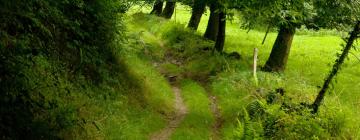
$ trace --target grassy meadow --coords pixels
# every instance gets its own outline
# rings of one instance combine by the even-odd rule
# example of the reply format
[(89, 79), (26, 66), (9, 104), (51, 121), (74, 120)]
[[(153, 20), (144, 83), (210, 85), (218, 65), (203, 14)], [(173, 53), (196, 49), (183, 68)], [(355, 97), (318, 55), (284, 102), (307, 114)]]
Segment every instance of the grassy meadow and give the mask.
[[(281, 104), (290, 106), (289, 110), (298, 108), (296, 104), (304, 103), (309, 104), (313, 102), (325, 78), (331, 69), (343, 42), (340, 36), (344, 34), (335, 31), (323, 30), (317, 32), (305, 30), (298, 30), (293, 42), (286, 70), (283, 74), (277, 74), (258, 72), (258, 84), (255, 84), (252, 74), (252, 56), (254, 47), (259, 49), (259, 67), (265, 63), (269, 55), (277, 34), (276, 30), (270, 32), (264, 45), (260, 44), (265, 34), (263, 30), (254, 30), (248, 31), (240, 28), (241, 22), (236, 15), (233, 20), (227, 23), (225, 49), (226, 53), (237, 52), (241, 55), (241, 59), (237, 60), (224, 56), (207, 53), (201, 54), (195, 49), (211, 46), (212, 42), (200, 39), (206, 28), (209, 12), (203, 15), (197, 33), (185, 29), (191, 13), (189, 6), (177, 5), (175, 13), (170, 21), (144, 14), (134, 14), (140, 12), (149, 13), (149, 7), (133, 7), (128, 15), (129, 22), (127, 22), (129, 33), (136, 34), (141, 34), (139, 39), (149, 48), (150, 54), (145, 48), (145, 59), (159, 61), (166, 59), (165, 52), (182, 48), (186, 51), (175, 55), (185, 59), (181, 68), (170, 64), (162, 64), (160, 70), (164, 73), (176, 75), (180, 73), (189, 79), (182, 81), (183, 97), (191, 111), (171, 138), (176, 139), (209, 139), (211, 131), (209, 124), (214, 119), (207, 108), (206, 93), (197, 84), (204, 75), (210, 77), (210, 82), (207, 83), (213, 94), (218, 97), (222, 116), (225, 121), (221, 130), (221, 139), (242, 139), (249, 135), (253, 138), (268, 136), (273, 139), (283, 138), (292, 139), (360, 139), (360, 125), (358, 116), (360, 115), (360, 62), (356, 56), (360, 54), (353, 49), (327, 95), (318, 115), (314, 116), (305, 113), (301, 115), (287, 110), (283, 111)], [(267, 95), (278, 88), (285, 89), (283, 100), (273, 104), (266, 104)], [(261, 115), (251, 118), (243, 111), (254, 105), (261, 105), (265, 113), (265, 117)], [(267, 126), (266, 121), (274, 121), (278, 124)], [(150, 86), (160, 87), (154, 83)], [(273, 132), (282, 134), (269, 134)]]

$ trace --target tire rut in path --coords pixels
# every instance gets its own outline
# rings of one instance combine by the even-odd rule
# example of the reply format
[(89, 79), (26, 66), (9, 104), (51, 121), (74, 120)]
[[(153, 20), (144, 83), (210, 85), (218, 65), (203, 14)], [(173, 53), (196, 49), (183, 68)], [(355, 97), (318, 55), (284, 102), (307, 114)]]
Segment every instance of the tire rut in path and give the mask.
[(221, 135), (220, 131), (223, 125), (224, 121), (224, 119), (223, 119), (219, 108), (217, 103), (217, 99), (216, 96), (213, 95), (208, 92), (209, 99), (211, 104), (210, 107), (213, 114), (215, 118), (215, 122), (212, 127), (212, 132), (211, 136), (212, 140), (219, 140), (221, 139)]
[(179, 87), (174, 85), (172, 87), (175, 97), (175, 107), (176, 111), (174, 116), (169, 121), (167, 126), (158, 132), (157, 132), (152, 135), (151, 134), (150, 140), (168, 140), (174, 131), (179, 125), (183, 120), (188, 112), (187, 108), (183, 101), (183, 99), (181, 96), (181, 91)]
[(211, 140), (221, 140), (221, 130), (225, 121), (222, 116), (221, 111), (221, 110), (218, 105), (218, 101), (217, 96), (213, 95), (209, 86), (207, 82), (200, 82), (200, 84), (205, 90), (208, 96), (210, 103), (210, 108), (212, 113), (213, 113), (215, 120), (214, 124), (212, 125)]

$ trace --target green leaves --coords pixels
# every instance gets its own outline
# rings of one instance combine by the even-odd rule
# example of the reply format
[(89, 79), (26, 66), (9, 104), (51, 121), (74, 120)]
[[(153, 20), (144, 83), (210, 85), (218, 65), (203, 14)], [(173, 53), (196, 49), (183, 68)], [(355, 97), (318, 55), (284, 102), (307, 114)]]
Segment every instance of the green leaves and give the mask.
[(244, 21), (246, 22), (245, 25), (251, 25), (255, 24), (259, 25), (270, 23), (276, 26), (292, 26), (299, 27), (302, 25), (306, 25), (306, 27), (311, 28), (319, 29), (319, 27), (326, 28), (332, 28), (343, 29), (350, 25), (359, 18), (358, 15), (360, 15), (360, 1), (356, 0), (337, 0), (333, 1), (323, 0), (266, 0), (253, 0), (249, 1), (241, 0), (237, 0), (236, 3), (238, 8), (243, 14)]
[(242, 9), (241, 10), (244, 16), (243, 17), (248, 24), (248, 25), (255, 24), (272, 24), (275, 26), (292, 26), (299, 27), (310, 19), (314, 16), (313, 8), (309, 0), (299, 0), (295, 1), (289, 0), (264, 0), (266, 1), (258, 0), (251, 0), (253, 1), (240, 2)]
[(360, 9), (359, 11), (360, 5), (360, 1), (356, 0), (334, 0), (330, 1), (326, 0), (317, 0), (313, 2), (317, 14), (313, 20), (317, 22), (315, 23), (321, 27), (326, 28), (346, 29), (353, 24), (358, 18), (359, 20)]

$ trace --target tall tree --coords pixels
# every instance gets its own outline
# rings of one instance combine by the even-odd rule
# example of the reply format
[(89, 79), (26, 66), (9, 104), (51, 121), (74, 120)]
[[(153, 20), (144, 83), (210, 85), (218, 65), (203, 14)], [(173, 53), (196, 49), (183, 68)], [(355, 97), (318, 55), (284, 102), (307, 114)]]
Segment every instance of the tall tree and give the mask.
[(195, 30), (197, 30), (202, 16), (205, 10), (206, 6), (206, 0), (194, 0), (192, 7), (192, 14), (190, 20), (188, 24), (188, 28)]
[(316, 99), (312, 105), (313, 109), (313, 113), (316, 113), (318, 110), (321, 103), (325, 96), (325, 94), (327, 91), (332, 80), (337, 74), (345, 60), (350, 50), (353, 46), (353, 44), (358, 37), (359, 37), (360, 31), (360, 21), (358, 21), (354, 27), (353, 31), (350, 34), (350, 36), (346, 42), (346, 45), (343, 50), (342, 53), (338, 59), (337, 59), (335, 64), (334, 65), (332, 70), (329, 75), (326, 79), (323, 86), (318, 95)]
[(332, 81), (338, 73), (346, 59), (350, 50), (354, 47), (353, 44), (359, 37), (360, 33), (360, 1), (356, 0), (339, 0), (333, 1), (321, 0), (317, 0), (314, 4), (318, 12), (317, 13), (316, 21), (327, 21), (325, 22), (321, 22), (317, 24), (321, 27), (329, 27), (336, 28), (340, 29), (345, 27), (345, 28), (349, 25), (356, 23), (349, 35), (349, 37), (344, 39), (347, 42), (343, 49), (341, 54), (335, 62), (331, 71), (325, 80), (322, 87), (317, 96), (313, 104), (312, 105), (313, 113), (317, 113), (322, 102), (325, 97), (325, 95), (329, 88)]
[[(292, 2), (286, 3), (289, 1), (285, 1), (278, 10), (277, 13), (281, 13), (284, 10), (290, 13), (285, 13), (285, 15), (281, 15), (276, 18), (280, 19), (278, 24), (279, 32), (276, 40), (273, 46), (273, 48), (267, 61), (263, 68), (264, 71), (273, 72), (282, 72), (285, 70), (287, 63), (292, 43), (295, 34), (296, 28), (307, 22), (306, 20), (311, 17), (312, 9), (305, 6), (310, 5), (308, 1), (302, 0), (304, 1)], [(301, 12), (301, 10), (303, 10), (306, 12)]]
[(162, 12), (163, 6), (163, 1), (161, 0), (156, 0), (154, 3), (153, 9), (152, 10), (150, 14), (154, 14), (158, 16), (160, 16)]
[(277, 72), (284, 71), (285, 67), (287, 63), (288, 58), (293, 39), (295, 34), (295, 30), (297, 30), (293, 27), (287, 27), (283, 25), (281, 27), (280, 25), (280, 30), (277, 37), (272, 49), (271, 53), (264, 67), (263, 66), (263, 70), (268, 71), (275, 71)]
[(205, 32), (204, 37), (210, 40), (216, 41), (218, 33), (219, 27), (219, 21), (220, 17), (219, 16), (219, 12), (218, 10), (219, 8), (217, 3), (211, 3), (210, 6), (210, 16), (209, 18), (207, 27)]
[(224, 46), (225, 42), (225, 38), (226, 24), (226, 12), (222, 10), (222, 11), (219, 12), (219, 19), (218, 23), (219, 21), (218, 33), (216, 41), (215, 46), (216, 51), (221, 52), (223, 51)]
[(170, 0), (166, 2), (166, 5), (161, 15), (163, 17), (167, 19), (171, 19), (172, 16), (175, 10), (176, 2), (172, 0)]
[(271, 26), (279, 29), (278, 35), (270, 55), (263, 68), (264, 71), (273, 72), (282, 72), (285, 70), (295, 32), (298, 27), (304, 26), (315, 29), (324, 28), (332, 28), (345, 27), (342, 25), (348, 25), (354, 20), (352, 12), (357, 10), (351, 9), (351, 7), (357, 7), (358, 0), (335, 0), (333, 1), (323, 0), (253, 0), (251, 1), (238, 1), (236, 4), (243, 9), (242, 10), (244, 20), (247, 26), (261, 25), (271, 23)]
[(255, 0), (251, 1), (241, 1), (240, 3), (243, 8), (243, 17), (247, 23), (246, 25), (251, 26), (255, 24), (264, 26), (264, 24), (271, 23), (273, 27), (277, 27), (279, 30), (277, 38), (274, 44), (270, 55), (263, 69), (264, 71), (273, 72), (280, 72), (284, 71), (286, 66), (291, 47), (292, 41), (294, 37), (296, 28), (300, 27), (309, 21), (315, 15), (313, 9), (311, 0), (299, 0), (295, 1), (291, 0)]

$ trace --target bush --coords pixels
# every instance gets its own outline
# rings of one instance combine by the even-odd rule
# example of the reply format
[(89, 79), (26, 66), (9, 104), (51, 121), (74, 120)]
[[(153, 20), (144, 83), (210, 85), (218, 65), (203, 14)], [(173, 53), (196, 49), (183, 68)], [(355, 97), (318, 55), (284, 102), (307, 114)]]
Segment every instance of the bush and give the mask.
[(74, 127), (81, 119), (77, 118), (79, 112), (77, 107), (80, 101), (76, 100), (86, 97), (91, 98), (108, 96), (111, 92), (94, 92), (90, 87), (94, 85), (101, 89), (101, 84), (106, 83), (114, 85), (119, 83), (115, 77), (122, 68), (118, 66), (114, 45), (114, 39), (123, 38), (121, 20), (121, 14), (127, 9), (121, 1), (112, 0), (108, 1), (100, 0), (92, 0), (88, 1), (82, 0), (63, 1), (43, 0), (13, 0), (13, 1), (0, 1), (0, 54), (0, 93), (2, 97), (0, 101), (0, 137), (4, 139), (21, 139), (25, 138), (36, 139), (58, 139), (60, 132)]

